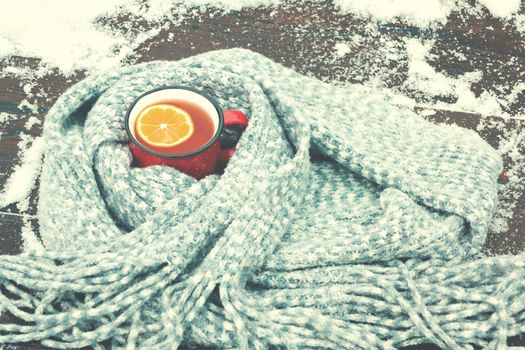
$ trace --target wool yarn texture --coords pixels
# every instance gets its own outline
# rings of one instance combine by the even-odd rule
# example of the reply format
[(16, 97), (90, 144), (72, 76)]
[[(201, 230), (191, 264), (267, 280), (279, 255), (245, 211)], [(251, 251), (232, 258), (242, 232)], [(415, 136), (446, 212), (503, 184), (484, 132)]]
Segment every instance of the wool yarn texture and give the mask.
[[(174, 62), (155, 61), (87, 77), (61, 96), (45, 118), (44, 133), (46, 148), (39, 193), (38, 216), (45, 251), (0, 257), (0, 306), (12, 316), (0, 325), (0, 344), (36, 341), (55, 349), (169, 349), (206, 346), (223, 349), (266, 349), (270, 348), (319, 349), (391, 349), (419, 343), (433, 343), (444, 349), (472, 349), (474, 345), (489, 349), (506, 349), (508, 338), (525, 332), (525, 255), (486, 257), (480, 255), (497, 200), (497, 179), (503, 167), (499, 155), (474, 132), (453, 126), (431, 124), (410, 111), (394, 106), (381, 95), (366, 92), (355, 86), (334, 86), (300, 74), (247, 49), (213, 51)], [(222, 108), (242, 110), (249, 118), (249, 124), (239, 141), (236, 151), (222, 175), (210, 175), (199, 181), (166, 166), (134, 167), (124, 123), (125, 112), (139, 95), (162, 86), (191, 86), (216, 99)]]

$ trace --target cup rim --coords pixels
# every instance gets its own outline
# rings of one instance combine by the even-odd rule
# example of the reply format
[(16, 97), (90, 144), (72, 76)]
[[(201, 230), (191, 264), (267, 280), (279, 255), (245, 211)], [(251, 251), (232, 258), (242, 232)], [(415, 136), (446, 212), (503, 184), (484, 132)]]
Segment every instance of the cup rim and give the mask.
[[(219, 138), (223, 128), (224, 120), (223, 112), (216, 100), (199, 90), (192, 87), (180, 85), (171, 85), (167, 86), (161, 86), (143, 93), (134, 100), (128, 109), (124, 121), (126, 131), (130, 140), (138, 147), (142, 150), (150, 154), (163, 158), (185, 158), (193, 156), (202, 152), (213, 146)], [(198, 94), (207, 99), (213, 106), (217, 112), (218, 120), (217, 130), (211, 139), (205, 144), (199, 148), (193, 151), (179, 154), (167, 154), (154, 151), (141, 144), (135, 137), (131, 131), (129, 123), (131, 112), (135, 105), (144, 97), (152, 93), (162, 90), (166, 90), (171, 89), (187, 90)]]

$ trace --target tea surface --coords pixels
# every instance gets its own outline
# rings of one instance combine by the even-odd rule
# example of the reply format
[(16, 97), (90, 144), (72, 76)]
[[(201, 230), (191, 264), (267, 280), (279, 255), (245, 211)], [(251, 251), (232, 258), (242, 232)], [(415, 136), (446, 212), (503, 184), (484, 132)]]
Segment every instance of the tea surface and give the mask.
[[(150, 145), (144, 140), (140, 136), (138, 132), (135, 132), (135, 136), (140, 143), (153, 151), (169, 155), (174, 155), (186, 153), (198, 150), (209, 142), (215, 134), (215, 129), (213, 121), (211, 117), (201, 106), (190, 101), (172, 99), (174, 100), (168, 100), (160, 101), (154, 104), (171, 104), (184, 110), (191, 116), (194, 126), (194, 131), (190, 138), (179, 145), (168, 147), (161, 147)], [(147, 108), (152, 105), (145, 107)]]

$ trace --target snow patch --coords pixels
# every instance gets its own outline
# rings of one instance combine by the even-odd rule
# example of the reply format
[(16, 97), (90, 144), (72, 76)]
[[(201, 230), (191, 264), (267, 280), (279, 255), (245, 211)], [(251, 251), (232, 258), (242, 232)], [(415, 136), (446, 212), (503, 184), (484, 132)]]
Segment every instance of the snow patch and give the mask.
[[(111, 66), (117, 63), (121, 57), (117, 53), (113, 55), (107, 54), (117, 49), (118, 39), (95, 23), (97, 18), (111, 11), (113, 13), (123, 6), (135, 2), (124, 0), (83, 0), (79, 1), (57, 0), (44, 1), (36, 0), (25, 0), (21, 1), (6, 1), (0, 2), (0, 42), (9, 44), (11, 54), (27, 57), (37, 57), (59, 68), (66, 74), (71, 74), (76, 69)], [(22, 21), (19, 14), (24, 14)]]
[(522, 33), (525, 33), (525, 14), (515, 15), (515, 25), (517, 30)]
[(431, 48), (432, 48), (433, 42), (424, 43), (416, 39), (408, 39), (406, 42), (406, 49), (408, 57), (408, 77), (404, 85), (414, 90), (424, 91), (432, 96), (444, 96), (454, 94), (454, 79), (449, 78), (443, 74), (436, 72), (435, 69), (425, 60)]
[[(52, 0), (46, 1), (36, 0), (0, 1), (0, 59), (15, 55), (19, 56), (40, 58), (43, 63), (58, 68), (64, 75), (69, 76), (77, 70), (100, 71), (119, 66), (121, 62), (133, 56), (134, 50), (142, 43), (158, 34), (161, 29), (172, 22), (177, 22), (177, 16), (183, 16), (188, 13), (187, 8), (199, 8), (203, 10), (214, 7), (225, 11), (240, 10), (247, 7), (278, 6), (282, 0), (247, 0), (243, 1), (231, 0), (151, 0), (144, 2), (137, 0)], [(146, 31), (145, 27), (137, 33), (113, 30), (104, 26), (104, 18), (129, 14), (139, 17), (149, 22), (154, 22), (153, 28)], [(133, 21), (122, 22), (131, 29)], [(19, 14), (24, 14), (22, 21)]]
[(31, 113), (35, 114), (38, 113), (38, 106), (34, 103), (29, 102), (27, 99), (23, 99), (17, 107), (20, 111), (24, 111), (24, 109), (28, 109)]
[(35, 252), (41, 252), (45, 250), (42, 243), (35, 233), (33, 229), (32, 224), (29, 218), (24, 214), (23, 219), (23, 224), (21, 232), (21, 236), (23, 241), (23, 251), (26, 252), (32, 251)]
[(444, 22), (453, 8), (449, 1), (431, 0), (421, 0), (417, 1), (409, 0), (335, 0), (334, 2), (340, 9), (343, 13), (351, 13), (361, 17), (372, 18), (381, 21), (393, 21), (397, 19), (403, 20), (409, 23), (424, 26), (437, 22)]
[(34, 140), (32, 144), (23, 154), (21, 158), (21, 164), (15, 167), (13, 172), (6, 182), (2, 192), (0, 192), (0, 209), (14, 203), (22, 203), (22, 210), (27, 210), (29, 196), (34, 186), (42, 164), (42, 158), (44, 150), (44, 141), (42, 137), (39, 137)]
[(41, 120), (34, 116), (31, 116), (26, 122), (24, 126), (26, 130), (30, 130), (34, 125), (38, 125), (41, 124)]
[(520, 0), (480, 0), (480, 3), (482, 3), (494, 17), (500, 17), (502, 18), (509, 17), (518, 11), (520, 6)]
[(348, 44), (341, 42), (337, 43), (336, 43), (334, 47), (335, 53), (338, 56), (342, 57), (351, 52), (351, 50)]
[(11, 114), (6, 112), (0, 112), (0, 125), (15, 118), (16, 116), (15, 114)]
[(437, 72), (427, 61), (428, 54), (434, 42), (422, 42), (418, 39), (408, 39), (406, 42), (406, 49), (408, 57), (408, 76), (403, 86), (410, 90), (421, 92), (429, 99), (437, 97), (450, 97), (455, 99), (455, 103), (450, 103), (438, 101), (433, 103), (433, 107), (438, 109), (453, 110), (478, 114), (486, 116), (498, 116), (504, 114), (501, 108), (501, 104), (497, 97), (490, 92), (484, 91), (478, 96), (475, 95), (471, 88), (473, 84), (480, 81), (482, 77), (482, 71), (468, 72), (456, 78), (450, 77), (442, 73)]

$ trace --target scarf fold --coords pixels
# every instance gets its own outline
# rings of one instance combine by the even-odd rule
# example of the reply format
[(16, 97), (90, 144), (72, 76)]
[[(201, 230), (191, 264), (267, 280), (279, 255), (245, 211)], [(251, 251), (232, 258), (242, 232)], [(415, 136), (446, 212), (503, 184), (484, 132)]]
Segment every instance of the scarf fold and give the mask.
[[(149, 62), (86, 78), (67, 91), (47, 114), (44, 126), (46, 150), (39, 195), (38, 217), (46, 252), (0, 257), (0, 304), (19, 320), (0, 326), (0, 343), (37, 340), (53, 348), (97, 348), (156, 349), (177, 348), (179, 344), (247, 349), (280, 346), (295, 348), (390, 348), (430, 341), (444, 348), (463, 349), (470, 344), (505, 349), (507, 338), (525, 331), (524, 256), (472, 259), (482, 248), (497, 199), (496, 180), (503, 167), (499, 155), (475, 133), (458, 127), (430, 124), (410, 111), (393, 106), (381, 96), (367, 93), (354, 86), (336, 87), (299, 74), (249, 50), (233, 49), (206, 53), (175, 62)], [(241, 109), (251, 120), (223, 174), (208, 176), (199, 181), (168, 167), (133, 168), (123, 121), (128, 106), (144, 92), (165, 85), (191, 86), (215, 98), (223, 109)], [(86, 117), (78, 110), (90, 106)]]

